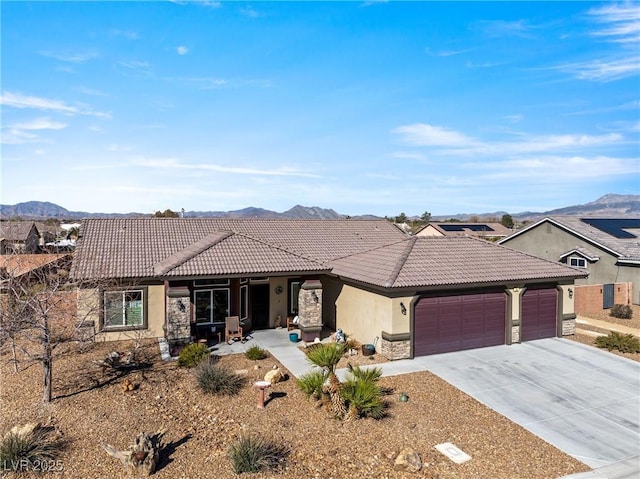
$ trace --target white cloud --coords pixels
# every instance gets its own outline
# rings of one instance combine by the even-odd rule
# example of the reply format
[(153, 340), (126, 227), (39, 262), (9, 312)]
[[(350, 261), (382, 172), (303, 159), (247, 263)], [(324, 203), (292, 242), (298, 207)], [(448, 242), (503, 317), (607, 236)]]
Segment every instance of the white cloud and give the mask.
[(594, 81), (599, 82), (607, 82), (619, 80), (640, 73), (640, 55), (636, 54), (622, 58), (597, 59), (583, 62), (570, 63), (554, 67), (556, 69), (571, 74), (577, 79)]
[(251, 18), (257, 18), (262, 16), (264, 15), (258, 12), (250, 6), (240, 8), (239, 12), (244, 16)]
[(27, 122), (15, 123), (2, 128), (2, 136), (0, 140), (1, 144), (12, 144), (14, 145), (32, 143), (39, 143), (45, 141), (34, 132), (44, 130), (60, 130), (69, 126), (65, 123), (55, 121), (48, 118), (38, 118)]
[(0, 96), (0, 105), (3, 105), (15, 108), (23, 109), (28, 108), (49, 111), (54, 111), (70, 115), (87, 115), (105, 118), (110, 118), (112, 114), (105, 112), (98, 112), (89, 110), (75, 106), (69, 105), (61, 101), (52, 99), (23, 95), (19, 93), (8, 92), (4, 91)]
[(24, 123), (19, 123), (13, 124), (9, 127), (11, 128), (23, 130), (42, 130), (47, 129), (58, 130), (66, 128), (68, 125), (64, 123), (54, 121), (48, 118), (43, 117)]
[(475, 26), (481, 30), (486, 35), (493, 38), (504, 37), (510, 37), (514, 36), (524, 38), (535, 38), (530, 32), (536, 27), (528, 24), (525, 20), (508, 21), (500, 20), (491, 20), (489, 21), (478, 21)]
[(634, 43), (637, 50), (637, 43), (640, 42), (640, 6), (636, 3), (622, 4), (609, 4), (599, 7), (590, 9), (588, 13), (594, 20), (604, 26), (591, 32), (591, 36), (602, 37), (608, 42), (627, 44)]
[(44, 56), (68, 63), (84, 63), (92, 59), (98, 58), (99, 54), (95, 52), (62, 53), (49, 51), (41, 51), (40, 54)]
[(455, 56), (469, 52), (473, 50), (472, 48), (457, 50), (448, 50), (432, 51), (429, 47), (425, 47), (425, 51), (428, 55), (436, 57), (446, 57)]
[(624, 141), (623, 136), (617, 133), (612, 133), (601, 135), (570, 134), (558, 135), (533, 135), (521, 134), (512, 141), (502, 141), (490, 142), (473, 139), (459, 132), (441, 127), (421, 123), (397, 127), (392, 132), (398, 134), (404, 143), (414, 146), (435, 147), (440, 154), (457, 155), (507, 155), (546, 152), (552, 152), (560, 150), (582, 149), (613, 145)]
[(521, 122), (524, 118), (525, 117), (521, 114), (516, 114), (512, 115), (509, 115), (505, 116), (505, 119), (511, 123), (517, 123)]
[(185, 46), (180, 46), (176, 47), (176, 52), (180, 55), (186, 55), (189, 51), (189, 49)]
[(441, 127), (420, 123), (411, 125), (399, 126), (392, 131), (401, 135), (405, 143), (418, 146), (456, 146), (460, 147), (475, 144), (472, 139), (458, 132)]
[(213, 164), (193, 164), (187, 163), (171, 158), (135, 158), (131, 161), (137, 165), (147, 168), (177, 170), (188, 170), (211, 171), (222, 173), (226, 173), (244, 175), (267, 176), (287, 176), (315, 178), (320, 176), (294, 168), (284, 167), (269, 169), (265, 169), (242, 167), (230, 167)]

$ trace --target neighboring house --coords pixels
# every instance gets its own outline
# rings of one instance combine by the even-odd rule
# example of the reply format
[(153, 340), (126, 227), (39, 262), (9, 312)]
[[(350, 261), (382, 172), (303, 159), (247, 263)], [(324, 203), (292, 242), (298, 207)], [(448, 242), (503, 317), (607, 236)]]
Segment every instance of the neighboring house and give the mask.
[(511, 234), (512, 230), (504, 226), (500, 223), (469, 223), (447, 222), (429, 222), (414, 234), (417, 236), (439, 237), (446, 236), (471, 236), (493, 241), (503, 238)]
[(2, 254), (20, 253), (25, 254), (37, 253), (39, 251), (40, 239), (40, 234), (34, 222), (26, 221), (2, 221), (0, 224), (0, 238), (4, 238)]
[(582, 313), (610, 307), (615, 303), (640, 303), (640, 218), (600, 218), (565, 216), (546, 217), (528, 226), (499, 242), (500, 244), (544, 258), (580, 268), (589, 273), (588, 277), (577, 280), (577, 285), (590, 285), (576, 288), (576, 312)]
[(321, 328), (342, 329), (348, 336), (367, 344), (379, 337), (378, 349), (386, 358), (394, 359), (571, 334), (574, 330), (572, 290), (575, 279), (587, 275), (581, 270), (541, 259), (473, 238), (410, 238), (387, 220), (176, 219), (141, 218), (137, 219), (88, 219), (83, 222), (71, 274), (79, 284), (86, 280), (93, 284), (79, 289), (79, 314), (86, 317), (85, 305), (103, 304), (94, 317), (100, 337), (109, 340), (126, 338), (130, 331), (143, 331), (152, 336), (164, 336), (173, 341), (215, 337), (226, 316), (239, 315), (249, 329), (271, 328), (285, 325), (287, 316), (298, 314), (302, 340), (311, 341), (320, 334)]

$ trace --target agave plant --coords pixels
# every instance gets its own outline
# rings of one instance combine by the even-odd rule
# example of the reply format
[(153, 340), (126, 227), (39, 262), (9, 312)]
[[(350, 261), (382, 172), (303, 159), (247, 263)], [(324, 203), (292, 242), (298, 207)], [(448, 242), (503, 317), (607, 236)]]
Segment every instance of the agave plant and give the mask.
[(369, 368), (363, 369), (357, 366), (353, 367), (349, 364), (349, 371), (351, 376), (343, 385), (341, 393), (345, 401), (347, 407), (349, 419), (355, 419), (361, 417), (371, 417), (375, 419), (380, 419), (386, 415), (386, 410), (388, 406), (387, 402), (383, 399), (384, 391), (378, 386), (377, 382), (383, 371), (379, 368)]

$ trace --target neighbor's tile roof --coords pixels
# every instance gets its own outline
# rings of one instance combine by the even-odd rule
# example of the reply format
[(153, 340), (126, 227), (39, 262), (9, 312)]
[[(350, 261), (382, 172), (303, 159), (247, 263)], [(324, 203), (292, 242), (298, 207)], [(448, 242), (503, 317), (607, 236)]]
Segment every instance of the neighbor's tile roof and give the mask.
[(35, 224), (34, 222), (26, 221), (0, 221), (0, 237), (10, 241), (26, 241), (32, 228)]
[(500, 223), (490, 222), (492, 223), (484, 223), (440, 222), (430, 222), (418, 230), (416, 235), (421, 236), (420, 232), (430, 226), (434, 228), (445, 236), (465, 236), (488, 237), (500, 237), (512, 234), (512, 229), (506, 227)]
[(434, 287), (453, 285), (488, 285), (509, 282), (567, 279), (587, 276), (587, 273), (582, 270), (542, 259), (479, 239), (468, 237), (414, 237), (397, 243), (332, 261), (332, 273), (345, 278), (372, 285), (389, 288)]
[(327, 271), (326, 261), (364, 251), (407, 238), (394, 225), (384, 220), (304, 220), (201, 218), (195, 219), (139, 218), (135, 219), (87, 219), (83, 223), (72, 269), (72, 276), (78, 278), (139, 278), (164, 276), (231, 275), (305, 271)]
[(46, 265), (54, 263), (64, 258), (70, 258), (70, 255), (66, 254), (12, 254), (10, 255), (0, 255), (0, 269), (6, 269), (8, 275), (12, 277), (18, 277), (32, 271), (42, 267)]
[(637, 223), (640, 219), (632, 217), (599, 217), (557, 216), (551, 216), (543, 219), (518, 231), (512, 235), (500, 241), (501, 244), (508, 244), (509, 240), (526, 232), (546, 222), (550, 222), (565, 230), (582, 237), (589, 242), (601, 248), (607, 249), (618, 257), (619, 261), (636, 262), (640, 262), (640, 231), (637, 229), (632, 229), (633, 233), (627, 238), (619, 238), (603, 230), (589, 224), (587, 221), (595, 219), (605, 220), (622, 221), (629, 220), (630, 224)]

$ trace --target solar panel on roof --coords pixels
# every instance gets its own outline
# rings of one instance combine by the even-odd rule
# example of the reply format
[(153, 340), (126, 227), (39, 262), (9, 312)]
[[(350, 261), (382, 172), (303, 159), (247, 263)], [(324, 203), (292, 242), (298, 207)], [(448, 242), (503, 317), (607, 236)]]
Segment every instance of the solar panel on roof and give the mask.
[(601, 219), (585, 218), (581, 221), (619, 239), (630, 239), (637, 238), (637, 235), (624, 230), (626, 229), (640, 229), (640, 219), (636, 218), (610, 219)]
[(448, 224), (439, 224), (439, 227), (445, 231), (450, 232), (461, 232), (467, 230), (478, 232), (485, 231), (494, 231), (494, 229), (489, 226), (485, 224), (473, 224), (453, 223)]

